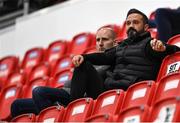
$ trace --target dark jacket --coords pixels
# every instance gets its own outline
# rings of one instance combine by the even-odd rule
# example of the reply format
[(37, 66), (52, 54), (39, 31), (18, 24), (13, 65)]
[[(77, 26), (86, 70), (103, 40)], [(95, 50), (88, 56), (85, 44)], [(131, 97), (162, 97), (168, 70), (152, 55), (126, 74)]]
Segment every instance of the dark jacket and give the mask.
[(169, 54), (176, 52), (179, 48), (175, 46), (166, 45), (166, 51), (162, 52), (158, 52), (153, 50), (150, 45), (150, 42), (152, 39), (149, 32), (146, 32), (133, 39), (128, 38), (116, 47), (106, 51), (105, 53), (94, 53), (92, 54), (84, 55), (84, 59), (89, 61), (93, 64), (98, 65), (109, 65), (114, 66), (114, 68), (113, 72), (107, 72), (107, 77), (104, 83), (106, 89), (111, 89), (118, 88), (126, 90), (129, 86), (139, 81), (146, 80), (155, 80), (160, 67), (161, 62), (164, 57)]

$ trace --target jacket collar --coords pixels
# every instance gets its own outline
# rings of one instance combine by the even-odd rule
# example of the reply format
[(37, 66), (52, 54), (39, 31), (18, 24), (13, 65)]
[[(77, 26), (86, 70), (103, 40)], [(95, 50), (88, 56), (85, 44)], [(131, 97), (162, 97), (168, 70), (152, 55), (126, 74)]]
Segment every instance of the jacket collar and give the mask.
[(121, 42), (119, 45), (122, 46), (128, 45), (136, 42), (142, 41), (144, 38), (151, 37), (151, 36), (149, 32), (145, 32), (143, 33), (142, 33), (136, 37), (132, 38), (128, 38)]

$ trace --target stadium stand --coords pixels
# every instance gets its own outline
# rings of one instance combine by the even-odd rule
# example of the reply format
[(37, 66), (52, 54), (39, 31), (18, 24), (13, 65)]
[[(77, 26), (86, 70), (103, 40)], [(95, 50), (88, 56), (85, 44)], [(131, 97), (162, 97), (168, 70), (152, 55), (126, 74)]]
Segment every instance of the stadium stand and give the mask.
[[(33, 89), (38, 86), (48, 86), (58, 88), (63, 87), (65, 81), (70, 81), (72, 77), (72, 72), (74, 67), (71, 62), (71, 57), (76, 54), (82, 54), (96, 52), (95, 46), (96, 42), (94, 32), (83, 32), (75, 35), (69, 43), (67, 40), (57, 40), (49, 43), (46, 49), (43, 46), (31, 48), (26, 51), (21, 62), (17, 56), (7, 56), (0, 59), (0, 121), (23, 122), (100, 122), (172, 122), (180, 122), (180, 83), (179, 85), (180, 77), (179, 69), (180, 65), (180, 52), (168, 56), (163, 60), (156, 82), (151, 80), (142, 81), (132, 85), (125, 91), (117, 89), (115, 90), (110, 90), (103, 93), (95, 100), (91, 98), (83, 98), (75, 100), (66, 107), (60, 105), (49, 107), (41, 111), (39, 115), (31, 114), (24, 114), (11, 119), (10, 112), (10, 107), (13, 101), (18, 98), (31, 98)], [(49, 0), (42, 2), (42, 0), (31, 0), (29, 13), (65, 0)], [(109, 24), (102, 26), (113, 28), (118, 36), (117, 41), (119, 42), (128, 36), (126, 34), (125, 21), (121, 26), (114, 24)], [(172, 37), (168, 40), (168, 44), (172, 44), (180, 46), (180, 34)], [(10, 3), (16, 5), (14, 10), (23, 9), (23, 4), (22, 0), (15, 0), (16, 3)], [(149, 30), (153, 38), (158, 38), (158, 33), (156, 28), (150, 28)], [(2, 0), (3, 3), (3, 7), (11, 6), (9, 2), (11, 0)], [(149, 17), (149, 19), (154, 19), (156, 13), (152, 12)], [(11, 11), (7, 10), (7, 14)], [(4, 11), (7, 8), (3, 8)]]

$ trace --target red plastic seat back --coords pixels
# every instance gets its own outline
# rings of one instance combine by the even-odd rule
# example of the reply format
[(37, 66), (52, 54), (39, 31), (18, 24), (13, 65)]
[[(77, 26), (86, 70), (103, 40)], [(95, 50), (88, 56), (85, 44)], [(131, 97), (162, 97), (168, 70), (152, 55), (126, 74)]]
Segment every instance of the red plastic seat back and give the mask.
[(158, 75), (156, 82), (157, 80), (157, 82), (161, 80), (160, 79), (168, 75), (169, 74), (175, 73), (180, 71), (179, 67), (180, 69), (180, 52), (177, 52), (171, 55), (166, 56), (162, 62), (161, 65)]
[(180, 47), (180, 34), (179, 34), (177, 35), (176, 35), (170, 38), (167, 43), (172, 45), (176, 45), (176, 46)]
[(0, 79), (1, 83), (5, 82), (6, 81), (8, 76), (13, 72), (17, 71), (19, 69), (19, 65), (18, 61), (19, 63), (19, 58), (18, 58), (15, 56), (9, 56), (5, 57), (1, 59), (0, 60)]
[(107, 113), (115, 115), (115, 114), (119, 113), (121, 108), (124, 96), (124, 91), (119, 89), (113, 89), (115, 90), (110, 90), (105, 92), (98, 96), (98, 98), (96, 100), (95, 105), (93, 110), (92, 115), (102, 114), (106, 114)]
[(49, 77), (48, 79), (48, 77), (44, 77), (42, 78), (38, 78), (28, 82), (23, 88), (23, 98), (32, 98), (32, 93), (33, 89), (39, 86), (47, 86), (48, 84)]
[(37, 122), (61, 122), (64, 114), (64, 107), (60, 106), (52, 106), (50, 107), (49, 107), (41, 111), (37, 120)]
[(124, 22), (122, 26), (121, 30), (118, 36), (118, 41), (116, 42), (120, 42), (127, 38), (126, 29), (126, 23)]
[(142, 122), (147, 122), (148, 120), (147, 116), (148, 116), (149, 111), (149, 107), (145, 105), (140, 105), (138, 106), (133, 107), (129, 108), (128, 108), (122, 111), (119, 115), (117, 119), (117, 122), (122, 122), (127, 123), (131, 122), (135, 123)]
[(91, 33), (81, 33), (76, 35), (75, 35), (72, 40), (69, 48), (69, 53), (74, 55), (81, 54), (88, 48), (92, 46), (95, 46), (96, 42), (95, 35)]
[(168, 75), (160, 80), (157, 84), (157, 88), (156, 93), (153, 100), (154, 103), (165, 98), (176, 96), (180, 96), (180, 73), (173, 73), (175, 74)]
[(124, 99), (122, 108), (125, 109), (131, 107), (142, 105), (151, 105), (153, 96), (154, 96), (155, 87), (155, 82), (151, 80), (146, 80), (148, 81), (142, 81), (132, 85), (128, 88)]
[(29, 113), (31, 114), (23, 114), (12, 119), (11, 122), (35, 122), (36, 121), (36, 117), (35, 114)]
[(63, 119), (63, 122), (81, 122), (85, 121), (86, 118), (90, 116), (92, 111), (93, 105), (93, 99), (91, 98), (80, 98), (82, 99), (78, 99), (70, 103), (66, 108), (65, 115)]
[(70, 56), (65, 56), (63, 57), (57, 61), (56, 65), (55, 66), (52, 71), (51, 75), (52, 77), (56, 75), (56, 74), (65, 70), (68, 70), (74, 67), (73, 66), (72, 60)]
[(53, 42), (48, 46), (46, 54), (45, 59), (51, 66), (52, 67), (53, 67), (58, 59), (65, 55), (66, 55), (67, 51), (67, 47), (68, 49), (67, 44), (65, 41), (58, 40), (60, 41), (57, 41)]
[(34, 66), (35, 66), (41, 63), (44, 59), (44, 49), (40, 47), (36, 48), (33, 48), (27, 51), (23, 59), (21, 67), (27, 74), (28, 76), (29, 74)]
[(19, 87), (15, 85), (10, 85), (12, 86), (8, 86), (8, 87), (3, 89), (1, 93), (0, 100), (0, 120), (9, 120), (10, 116), (10, 110), (12, 102), (16, 99), (20, 97), (21, 87)]
[(180, 122), (180, 97), (170, 97), (165, 99), (164, 99), (157, 102), (153, 105), (150, 114), (149, 112), (149, 116), (150, 116), (148, 121), (151, 122), (158, 122), (156, 123), (165, 122)]
[(48, 77), (50, 76), (50, 67), (48, 63), (44, 62), (32, 68), (32, 70), (29, 75), (29, 79), (27, 80), (31, 81), (35, 79), (45, 77), (45, 76)]
[(18, 72), (12, 72), (14, 73), (10, 74), (5, 84), (5, 87), (12, 85), (24, 85), (25, 84), (27, 79), (26, 80), (26, 75), (22, 72), (16, 71)]
[(63, 87), (65, 82), (67, 81), (71, 81), (73, 74), (71, 70), (67, 70), (60, 72), (55, 75), (50, 83), (51, 87), (55, 87), (55, 88), (59, 87)]
[(98, 114), (96, 115), (95, 115), (91, 117), (87, 118), (85, 122), (115, 122), (114, 117), (113, 115), (109, 114)]

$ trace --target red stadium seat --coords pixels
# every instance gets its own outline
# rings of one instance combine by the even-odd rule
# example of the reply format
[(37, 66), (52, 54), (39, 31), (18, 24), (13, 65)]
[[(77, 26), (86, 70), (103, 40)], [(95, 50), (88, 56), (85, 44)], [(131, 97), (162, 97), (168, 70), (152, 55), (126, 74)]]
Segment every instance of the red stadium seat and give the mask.
[(95, 105), (93, 110), (92, 115), (102, 114), (106, 114), (108, 113), (114, 115), (119, 113), (121, 108), (124, 96), (124, 92), (123, 90), (115, 89), (114, 90), (110, 90), (105, 92), (98, 96), (98, 98), (96, 100)]
[(122, 109), (125, 110), (126, 108), (142, 105), (151, 105), (153, 96), (154, 94), (155, 89), (156, 85), (155, 87), (155, 82), (151, 80), (146, 80), (148, 81), (142, 81), (134, 84), (130, 86), (127, 90), (123, 103)]
[(73, 74), (71, 70), (65, 70), (63, 71), (58, 73), (53, 77), (52, 81), (50, 81), (51, 88), (52, 87), (59, 88), (64, 86), (64, 84), (66, 81), (70, 81), (72, 78), (72, 76)]
[(18, 58), (15, 56), (8, 56), (6, 57), (5, 57), (1, 59), (0, 60), (0, 85), (4, 86), (3, 85), (3, 84), (7, 79), (8, 76), (13, 72), (17, 71), (19, 69), (19, 65), (18, 61), (19, 63), (19, 58)]
[(169, 74), (176, 73), (174, 72), (178, 72), (180, 71), (179, 67), (180, 69), (180, 52), (177, 52), (171, 55), (167, 56), (166, 56), (162, 62), (158, 75), (156, 82), (157, 80), (157, 82), (161, 80), (160, 79), (164, 77)]
[(91, 33), (81, 33), (76, 35), (75, 35), (72, 40), (69, 48), (69, 53), (74, 55), (81, 54), (88, 48), (92, 46), (95, 46), (96, 42), (95, 35)]
[(114, 122), (115, 120), (114, 121), (114, 116), (111, 114), (98, 114), (96, 115), (95, 115), (86, 119), (85, 122)]
[(46, 62), (42, 62), (44, 63), (39, 63), (41, 64), (34, 66), (36, 67), (33, 67), (29, 75), (28, 81), (31, 81), (35, 79), (45, 77), (45, 76), (48, 77), (50, 76), (50, 67), (48, 63)]
[(148, 30), (150, 33), (152, 38), (158, 38), (158, 33), (157, 28), (149, 28)]
[(3, 120), (9, 120), (10, 118), (10, 108), (13, 101), (21, 96), (21, 87), (19, 87), (15, 85), (10, 85), (12, 86), (8, 86), (8, 87), (3, 89), (1, 93), (0, 100), (0, 121)]
[(176, 45), (176, 46), (180, 47), (180, 34), (179, 34), (177, 35), (176, 35), (170, 38), (167, 43), (172, 45)]
[(29, 113), (31, 114), (23, 114), (12, 119), (11, 122), (35, 122), (36, 121), (36, 117), (35, 114)]
[(42, 78), (38, 78), (28, 82), (23, 88), (23, 98), (32, 98), (32, 90), (37, 87), (40, 86), (46, 86), (50, 83), (48, 83), (49, 78), (48, 77), (44, 77)]
[(133, 107), (129, 108), (128, 108), (122, 111), (119, 115), (117, 119), (117, 122), (130, 123), (135, 123), (146, 122), (148, 121), (147, 117), (149, 112), (149, 107), (146, 105), (140, 105), (138, 106)]
[(120, 33), (118, 34), (118, 38), (117, 42), (121, 42), (123, 40), (127, 38), (126, 29), (126, 23), (124, 22), (121, 29)]
[(64, 107), (59, 105), (60, 106), (52, 106), (45, 109), (41, 111), (37, 120), (37, 122), (61, 122), (64, 114)]
[(8, 76), (8, 78), (5, 84), (5, 87), (12, 85), (16, 85), (19, 86), (17, 85), (23, 86), (26, 82), (27, 78), (26, 80), (26, 75), (21, 71), (16, 71), (18, 72), (14, 72)]
[(65, 115), (63, 119), (63, 122), (81, 122), (85, 121), (86, 118), (90, 116), (92, 111), (93, 105), (93, 99), (91, 98), (80, 98), (82, 99), (78, 99), (74, 101), (67, 105), (69, 106), (66, 107), (65, 114)]
[(45, 58), (45, 61), (49, 62), (49, 63), (51, 66), (52, 67), (55, 65), (56, 61), (67, 53), (67, 47), (68, 49), (67, 44), (67, 42), (65, 41), (59, 40), (54, 42), (53, 42), (48, 46)]
[(25, 72), (25, 74), (26, 72), (28, 76), (29, 74), (34, 66), (35, 66), (41, 63), (44, 59), (44, 49), (40, 47), (36, 47), (38, 48), (33, 48), (28, 50), (25, 55), (23, 59), (21, 67)]
[(174, 96), (180, 96), (180, 73), (173, 73), (175, 74), (168, 75), (160, 80), (157, 84), (157, 88), (156, 93), (154, 96), (153, 102), (155, 103), (156, 102), (159, 100), (163, 100), (162, 99)]
[(168, 97), (170, 98), (166, 98), (155, 103), (152, 108), (150, 114), (149, 112), (149, 116), (150, 116), (148, 121), (151, 122), (159, 123), (162, 122), (180, 122), (180, 97)]
[(52, 77), (56, 75), (56, 74), (65, 70), (69, 70), (69, 69), (73, 68), (73, 66), (72, 61), (70, 56), (65, 56), (63, 57), (57, 61), (57, 62), (51, 73), (51, 75)]

